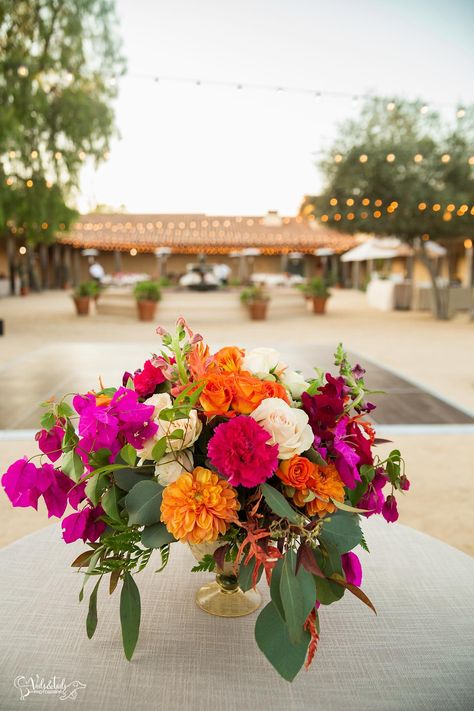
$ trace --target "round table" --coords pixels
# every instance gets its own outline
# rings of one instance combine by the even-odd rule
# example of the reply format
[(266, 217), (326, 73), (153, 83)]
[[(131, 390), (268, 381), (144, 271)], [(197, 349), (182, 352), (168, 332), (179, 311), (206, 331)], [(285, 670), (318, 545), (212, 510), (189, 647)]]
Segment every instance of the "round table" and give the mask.
[[(364, 527), (371, 554), (361, 553), (364, 570), (363, 589), (376, 605), (378, 616), (348, 592), (340, 603), (321, 609), (321, 641), (310, 671), (302, 670), (292, 684), (281, 679), (258, 650), (253, 633), (256, 614), (238, 620), (211, 617), (194, 606), (194, 592), (210, 575), (189, 573), (194, 561), (186, 545), (174, 544), (166, 571), (155, 575), (159, 556), (136, 578), (142, 601), (141, 635), (132, 662), (123, 657), (118, 610), (119, 588), (110, 598), (105, 584), (99, 593), (97, 630), (91, 641), (85, 634), (88, 594), (80, 605), (77, 596), (83, 580), (69, 565), (85, 545), (62, 543), (57, 524), (20, 540), (0, 552), (1, 586), (0, 707), (3, 711), (18, 710), (21, 693), (26, 695), (24, 709), (61, 709), (59, 691), (47, 694), (31, 693), (31, 677), (39, 687), (42, 679), (60, 687), (63, 679), (74, 710), (127, 711), (208, 711), (215, 708), (230, 711), (348, 711), (466, 711), (474, 708), (474, 561), (463, 553), (407, 527), (369, 519)], [(267, 600), (266, 583), (259, 586)]]

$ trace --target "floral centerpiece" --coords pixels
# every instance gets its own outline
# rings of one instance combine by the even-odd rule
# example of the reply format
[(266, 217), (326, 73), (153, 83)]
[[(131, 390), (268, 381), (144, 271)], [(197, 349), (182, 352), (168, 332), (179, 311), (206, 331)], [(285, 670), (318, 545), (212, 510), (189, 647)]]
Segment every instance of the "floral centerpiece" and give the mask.
[[(173, 335), (158, 327), (163, 349), (132, 374), (126, 372), (120, 387), (104, 387), (74, 396), (70, 405), (65, 399), (43, 403), (42, 429), (35, 435), (41, 454), (14, 462), (1, 479), (12, 505), (37, 507), (42, 498), (50, 515), (61, 518), (64, 543), (82, 540), (88, 547), (71, 564), (85, 572), (80, 601), (89, 580), (96, 580), (90, 595), (86, 626), (90, 638), (97, 626), (97, 591), (107, 576), (111, 595), (121, 583), (120, 617), (125, 656), (131, 659), (138, 639), (140, 620), (140, 596), (134, 577), (158, 550), (163, 570), (174, 542), (188, 543), (198, 562), (192, 570), (217, 572), (217, 581), (201, 588), (195, 599), (208, 613), (235, 616), (254, 611), (261, 603), (256, 587), (263, 574), (270, 588), (270, 600), (256, 619), (255, 639), (262, 652), (285, 679), (292, 680), (303, 665), (310, 666), (319, 639), (319, 608), (337, 601), (348, 591), (372, 608), (372, 604), (360, 587), (363, 572), (354, 548), (367, 548), (359, 519), (380, 513), (389, 523), (398, 518), (395, 494), (409, 488), (398, 449), (383, 460), (373, 452), (377, 442), (368, 414), (374, 406), (367, 402), (363, 368), (350, 366), (341, 345), (334, 356), (338, 375), (319, 373), (309, 381), (283, 363), (275, 350), (261, 347), (247, 352), (237, 347), (225, 347), (213, 353), (181, 318)], [(74, 510), (63, 517), (68, 505)]]

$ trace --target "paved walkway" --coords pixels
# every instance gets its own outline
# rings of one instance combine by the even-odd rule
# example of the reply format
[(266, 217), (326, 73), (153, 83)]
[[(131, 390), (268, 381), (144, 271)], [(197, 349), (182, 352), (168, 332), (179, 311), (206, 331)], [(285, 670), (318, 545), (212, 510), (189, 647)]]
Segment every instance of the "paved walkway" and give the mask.
[[(307, 312), (299, 294), (281, 289), (271, 302), (268, 322), (249, 322), (235, 292), (213, 294), (165, 293), (156, 320), (169, 328), (180, 313), (214, 345), (237, 344), (244, 346), (266, 345), (277, 347), (292, 366), (308, 372), (312, 366), (331, 367), (331, 353), (340, 339), (368, 370), (367, 382), (375, 389), (385, 389), (391, 397), (373, 396), (377, 401), (376, 421), (381, 435), (392, 439), (394, 444), (381, 447), (397, 446), (404, 452), (413, 489), (401, 504), (401, 521), (440, 538), (474, 555), (474, 520), (472, 516), (472, 472), (474, 392), (472, 357), (474, 350), (474, 326), (464, 314), (447, 323), (436, 323), (429, 314), (399, 312), (386, 314), (367, 308), (363, 294), (335, 290), (326, 316), (319, 317)], [(38, 403), (54, 394), (85, 390), (97, 385), (99, 374), (108, 385), (119, 382), (122, 372), (139, 367), (150, 352), (160, 349), (153, 324), (140, 323), (131, 315), (94, 314), (88, 318), (76, 318), (69, 295), (61, 292), (0, 301), (0, 317), (5, 319), (6, 335), (0, 339), (0, 430), (26, 430), (37, 427)], [(48, 523), (45, 514), (26, 510), (14, 510), (0, 493), (0, 545)], [(0, 432), (0, 471), (14, 458), (36, 451), (27, 434)]]

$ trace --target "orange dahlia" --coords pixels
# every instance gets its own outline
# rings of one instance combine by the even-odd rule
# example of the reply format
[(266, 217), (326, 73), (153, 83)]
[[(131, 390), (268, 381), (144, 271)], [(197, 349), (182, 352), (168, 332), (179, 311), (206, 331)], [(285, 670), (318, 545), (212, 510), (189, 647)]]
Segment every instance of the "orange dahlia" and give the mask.
[(193, 544), (216, 541), (218, 537), (226, 532), (230, 523), (236, 521), (239, 504), (236, 492), (226, 480), (220, 478), (210, 470), (202, 467), (196, 467), (192, 473), (183, 473), (179, 478), (164, 489), (161, 510), (161, 519), (165, 524), (168, 530), (179, 540)]
[[(331, 498), (342, 503), (344, 500), (344, 485), (335, 466), (331, 463), (323, 467), (316, 465), (312, 474), (306, 485), (308, 488), (301, 489), (296, 491), (293, 497), (293, 501), (297, 506), (302, 507), (306, 505), (306, 513), (311, 516), (318, 515), (322, 517), (328, 513), (332, 513), (336, 510), (336, 506), (332, 503)], [(310, 501), (305, 501), (311, 493), (317, 496)]]

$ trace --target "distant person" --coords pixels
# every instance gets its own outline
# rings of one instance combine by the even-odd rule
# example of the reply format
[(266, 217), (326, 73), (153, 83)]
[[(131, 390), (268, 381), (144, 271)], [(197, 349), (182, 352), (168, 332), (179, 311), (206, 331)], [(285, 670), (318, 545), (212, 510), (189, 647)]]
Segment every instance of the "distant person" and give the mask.
[(104, 278), (105, 274), (104, 268), (97, 261), (93, 260), (89, 268), (89, 273), (91, 278), (95, 281), (101, 284)]

